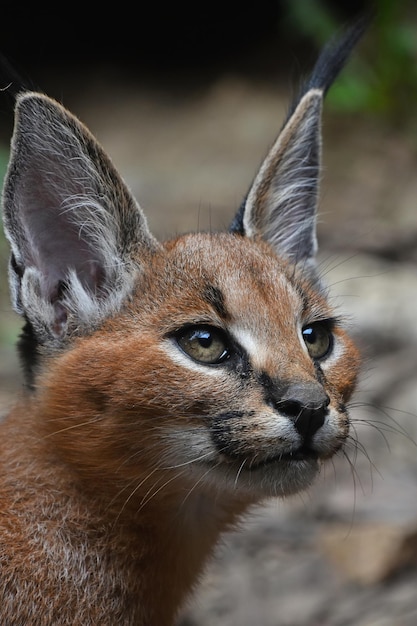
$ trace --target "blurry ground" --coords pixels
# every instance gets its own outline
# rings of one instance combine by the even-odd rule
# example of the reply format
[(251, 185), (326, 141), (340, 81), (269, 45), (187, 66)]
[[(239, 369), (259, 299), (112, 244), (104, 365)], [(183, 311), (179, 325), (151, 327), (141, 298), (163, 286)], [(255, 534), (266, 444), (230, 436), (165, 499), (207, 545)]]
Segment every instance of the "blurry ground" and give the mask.
[[(348, 316), (365, 358), (363, 377), (351, 411), (358, 446), (348, 445), (349, 462), (342, 457), (327, 465), (315, 487), (307, 494), (286, 502), (274, 502), (256, 511), (238, 533), (227, 537), (180, 622), (184, 626), (411, 626), (417, 625), (417, 447), (411, 440), (417, 438), (417, 138), (412, 133), (388, 128), (377, 121), (336, 116), (325, 109), (324, 122), (325, 139), (320, 230), (322, 268), (337, 303)], [(188, 94), (150, 90), (141, 91), (96, 77), (83, 83), (83, 94), (63, 99), (99, 138), (146, 211), (152, 230), (161, 237), (184, 231), (228, 226), (266, 150), (276, 135), (286, 111), (289, 96), (285, 88), (276, 88), (269, 82), (256, 83), (227, 75), (205, 88)], [(8, 405), (17, 384), (16, 363), (9, 343), (2, 347), (0, 403)], [(12, 327), (16, 322), (2, 303), (2, 321)]]

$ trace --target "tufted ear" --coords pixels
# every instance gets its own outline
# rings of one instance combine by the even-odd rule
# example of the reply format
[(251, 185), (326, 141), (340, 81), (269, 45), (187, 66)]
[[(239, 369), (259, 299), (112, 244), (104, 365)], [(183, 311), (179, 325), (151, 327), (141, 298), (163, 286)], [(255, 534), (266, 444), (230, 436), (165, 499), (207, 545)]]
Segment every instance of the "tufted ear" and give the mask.
[(231, 226), (231, 231), (249, 237), (260, 237), (271, 243), (279, 254), (294, 263), (301, 263), (306, 267), (314, 267), (317, 249), (316, 232), (316, 221), (321, 163), (321, 114), (324, 95), (345, 63), (352, 49), (368, 25), (370, 16), (366, 16), (350, 27), (340, 38), (330, 41), (320, 55), (309, 80), (292, 107), (280, 134), (262, 164), (246, 197)]
[(14, 134), (12, 140), (10, 161), (3, 192), (3, 215), (5, 231), (12, 249), (9, 274), (14, 309), (28, 320), (40, 343), (61, 342), (69, 334), (92, 325), (119, 305), (130, 291), (135, 273), (139, 269), (133, 258), (133, 251), (149, 251), (159, 245), (149, 232), (142, 212), (106, 155), (88, 130), (58, 103), (42, 94), (27, 92), (17, 96)]
[(320, 122), (323, 92), (317, 89), (312, 89), (303, 96), (263, 163), (246, 199), (243, 216), (243, 227), (245, 235), (249, 237), (259, 236), (270, 242), (280, 254), (295, 262), (308, 261), (314, 258), (317, 249), (315, 228), (320, 170), (321, 146)]

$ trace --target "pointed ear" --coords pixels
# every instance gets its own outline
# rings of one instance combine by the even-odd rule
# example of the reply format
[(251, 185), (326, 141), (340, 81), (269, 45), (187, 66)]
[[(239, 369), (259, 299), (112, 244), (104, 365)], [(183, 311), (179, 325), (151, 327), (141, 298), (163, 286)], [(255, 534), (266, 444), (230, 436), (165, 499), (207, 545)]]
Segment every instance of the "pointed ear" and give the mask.
[(310, 89), (302, 98), (291, 115), (263, 163), (255, 179), (235, 224), (240, 220), (242, 234), (249, 237), (260, 237), (272, 244), (278, 253), (294, 262), (312, 263), (317, 250), (316, 235), (316, 216), (318, 197), (321, 151), (321, 115), (323, 91), (319, 89)]
[(135, 273), (140, 269), (133, 256), (138, 250), (144, 254), (159, 245), (149, 232), (142, 212), (98, 143), (84, 126), (58, 103), (41, 94), (29, 92), (18, 96), (17, 100), (10, 161), (3, 192), (4, 227), (12, 249), (9, 273), (14, 309), (28, 319), (41, 343), (60, 341), (72, 332), (78, 332), (117, 309), (130, 290)]
[(345, 64), (351, 52), (371, 22), (373, 11), (366, 13), (326, 44), (317, 60), (310, 77), (296, 101), (280, 134), (261, 167), (245, 201), (232, 222), (230, 230), (238, 234), (253, 237), (261, 237), (271, 243), (279, 254), (313, 269), (317, 246), (316, 239), (316, 217), (320, 170), (321, 148), (321, 112), (323, 97)]

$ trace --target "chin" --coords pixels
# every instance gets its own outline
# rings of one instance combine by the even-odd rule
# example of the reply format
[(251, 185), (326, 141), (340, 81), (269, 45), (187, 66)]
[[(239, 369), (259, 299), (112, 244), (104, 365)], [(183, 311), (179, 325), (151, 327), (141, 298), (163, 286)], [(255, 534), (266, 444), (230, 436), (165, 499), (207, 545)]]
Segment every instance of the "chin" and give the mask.
[(306, 490), (312, 483), (319, 473), (320, 463), (316, 458), (306, 458), (291, 460), (287, 459), (275, 460), (247, 468), (240, 462), (221, 462), (212, 467), (212, 471), (205, 474), (205, 479), (219, 491), (226, 492), (231, 498), (236, 497), (250, 500), (254, 502), (270, 497), (284, 497), (293, 495)]

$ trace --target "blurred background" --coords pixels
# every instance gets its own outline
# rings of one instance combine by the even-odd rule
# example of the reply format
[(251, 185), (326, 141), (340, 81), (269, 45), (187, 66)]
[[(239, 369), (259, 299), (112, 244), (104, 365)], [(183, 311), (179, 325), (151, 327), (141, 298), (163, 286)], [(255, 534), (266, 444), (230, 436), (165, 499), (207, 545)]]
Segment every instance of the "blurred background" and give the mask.
[[(417, 68), (417, 5), (414, 0), (379, 0), (374, 22), (327, 98), (324, 110), (324, 144), (319, 237), (321, 266), (336, 306), (346, 315), (364, 358), (362, 379), (352, 406), (353, 438), (342, 455), (324, 469), (320, 480), (308, 494), (257, 509), (239, 533), (229, 535), (207, 572), (202, 585), (181, 618), (181, 626), (415, 626), (417, 622)], [(10, 6), (2, 10), (0, 52), (21, 76), (22, 84), (55, 97), (82, 119), (99, 139), (146, 212), (152, 231), (162, 239), (189, 230), (226, 228), (240, 204), (261, 161), (280, 128), (293, 94), (312, 66), (321, 45), (344, 24), (372, 6), (365, 0), (259, 0), (256, 5), (239, 3), (123, 5), (89, 11), (86, 4), (53, 8)], [(10, 307), (7, 284), (7, 243), (0, 237), (0, 411), (5, 413), (21, 383), (14, 347), (21, 323)], [(4, 67), (0, 74), (0, 179), (5, 172), (13, 123), (13, 102), (8, 85), (17, 82)]]

